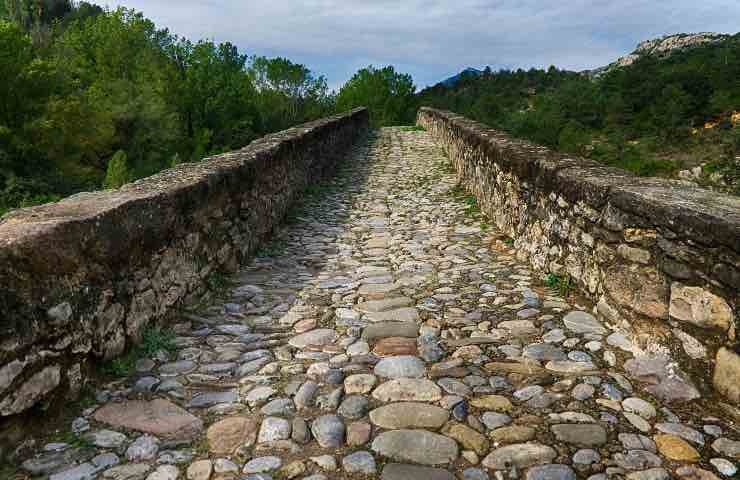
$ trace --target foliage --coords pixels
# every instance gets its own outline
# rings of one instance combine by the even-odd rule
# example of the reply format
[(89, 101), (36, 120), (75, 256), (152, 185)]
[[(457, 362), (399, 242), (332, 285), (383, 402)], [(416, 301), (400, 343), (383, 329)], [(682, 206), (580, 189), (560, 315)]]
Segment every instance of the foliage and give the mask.
[(567, 298), (570, 294), (576, 287), (574, 280), (568, 275), (561, 276), (549, 273), (546, 279), (546, 283), (549, 287), (554, 289), (558, 292), (559, 296), (563, 298)]
[(108, 11), (90, 3), (65, 0), (0, 0), (0, 212), (66, 196), (80, 191), (115, 187), (185, 161), (198, 161), (213, 154), (242, 147), (260, 136), (329, 114), (335, 109), (324, 78), (315, 76), (308, 68), (285, 59), (249, 58), (232, 44), (207, 41), (191, 42), (162, 29), (136, 11), (124, 8)]
[(101, 373), (111, 377), (125, 377), (129, 375), (135, 367), (137, 360), (145, 358), (151, 358), (160, 351), (164, 351), (170, 353), (175, 350), (175, 335), (173, 331), (157, 326), (153, 326), (145, 329), (142, 335), (142, 342), (130, 349), (123, 355), (106, 362), (101, 365)]
[(342, 111), (365, 105), (370, 111), (371, 124), (376, 127), (394, 125), (407, 125), (413, 123), (416, 110), (415, 89), (411, 75), (398, 73), (392, 66), (377, 68), (371, 65), (358, 71), (341, 89), (337, 97), (337, 109)]
[(115, 189), (119, 188), (130, 181), (130, 173), (127, 164), (127, 157), (125, 152), (119, 150), (109, 161), (105, 178), (103, 182), (103, 188), (110, 189)]
[[(420, 104), (451, 110), (516, 135), (570, 154), (586, 156), (610, 165), (626, 169), (640, 175), (670, 175), (680, 168), (694, 166), (707, 148), (693, 138), (692, 127), (701, 130), (705, 122), (725, 118), (740, 106), (740, 33), (717, 44), (701, 46), (676, 52), (665, 58), (644, 55), (629, 67), (612, 69), (602, 77), (594, 80), (583, 74), (556, 69), (502, 70), (497, 72), (487, 69), (480, 75), (464, 75), (453, 86), (437, 85), (419, 93)], [(717, 142), (731, 143), (732, 127), (724, 120)]]
[(153, 357), (158, 351), (173, 352), (175, 349), (175, 336), (174, 331), (157, 326), (153, 326), (144, 330), (142, 337), (143, 339), (141, 344), (138, 348), (139, 352), (145, 357)]
[(256, 56), (251, 58), (248, 72), (256, 90), (256, 101), (257, 107), (260, 112), (260, 122), (264, 129), (271, 131), (279, 131), (293, 125), (324, 116), (333, 111), (333, 99), (329, 96), (326, 80), (323, 76), (315, 77), (307, 67), (294, 63), (287, 59), (278, 57), (271, 59)]

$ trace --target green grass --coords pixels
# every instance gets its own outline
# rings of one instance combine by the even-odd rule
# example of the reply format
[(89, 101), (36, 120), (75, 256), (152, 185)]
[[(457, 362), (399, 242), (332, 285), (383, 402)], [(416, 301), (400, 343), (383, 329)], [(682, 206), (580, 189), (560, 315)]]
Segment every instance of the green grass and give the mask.
[(571, 292), (575, 290), (576, 285), (573, 279), (568, 275), (561, 276), (551, 273), (547, 277), (546, 284), (551, 288), (555, 289), (561, 297), (565, 298), (569, 296)]
[(142, 334), (142, 342), (131, 349), (123, 355), (103, 363), (100, 367), (101, 373), (109, 377), (121, 378), (129, 376), (133, 371), (138, 360), (145, 358), (150, 358), (161, 350), (171, 353), (175, 351), (175, 335), (173, 331), (168, 329), (157, 326), (147, 327)]
[(401, 127), (401, 131), (406, 132), (422, 132), (426, 131), (424, 127), (417, 125), (413, 125), (415, 126), (405, 126)]
[(31, 478), (21, 474), (18, 466), (13, 465), (6, 463), (0, 463), (0, 478), (7, 480), (25, 480)]
[(137, 358), (133, 351), (131, 351), (121, 356), (108, 361), (102, 364), (100, 368), (101, 373), (107, 377), (122, 378), (129, 376), (133, 372)]
[(281, 254), (285, 250), (286, 246), (285, 242), (278, 240), (273, 240), (259, 247), (256, 253), (257, 257), (274, 257)]
[(171, 330), (157, 326), (146, 329), (143, 334), (143, 340), (138, 349), (143, 356), (150, 357), (154, 355), (161, 350), (171, 353), (176, 350), (175, 341), (175, 333)]
[(503, 240), (503, 243), (508, 246), (513, 246), (515, 242), (514, 239), (513, 239), (508, 238)]
[(460, 183), (455, 186), (449, 192), (450, 195), (458, 200), (463, 202), (466, 206), (464, 212), (465, 215), (469, 217), (477, 217), (482, 213), (476, 197), (468, 193)]
[(222, 272), (218, 271), (212, 271), (206, 279), (206, 283), (209, 290), (217, 293), (221, 293), (225, 291), (229, 286), (228, 276)]
[(79, 437), (72, 432), (67, 430), (63, 430), (56, 432), (52, 433), (48, 438), (48, 443), (65, 443), (69, 445), (74, 448), (88, 448), (95, 447), (93, 443), (85, 439), (86, 438)]

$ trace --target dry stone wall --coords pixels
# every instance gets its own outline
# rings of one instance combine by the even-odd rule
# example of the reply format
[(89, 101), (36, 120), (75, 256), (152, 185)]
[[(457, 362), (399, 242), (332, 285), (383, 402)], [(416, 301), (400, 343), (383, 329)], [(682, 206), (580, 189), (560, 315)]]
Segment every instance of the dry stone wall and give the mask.
[(0, 418), (23, 412), (62, 391), (72, 396), (81, 387), (90, 363), (118, 356), (129, 344), (139, 341), (145, 325), (164, 319), (201, 294), (207, 279), (217, 271), (232, 271), (266, 239), (307, 185), (331, 173), (336, 163), (368, 129), (368, 112), (363, 108), (262, 137), (245, 148), (194, 163), (184, 164), (112, 191), (79, 194), (58, 203), (15, 211), (0, 219)]
[(728, 399), (740, 405), (740, 345), (737, 338), (740, 308), (740, 199), (693, 187), (679, 181), (640, 177), (581, 158), (571, 158), (514, 138), (451, 112), (421, 108), (417, 123), (427, 129), (448, 154), (466, 188), (478, 198), (481, 207), (502, 231), (514, 238), (518, 252), (539, 270), (573, 278), (580, 290), (598, 302), (597, 313), (617, 329), (626, 330), (635, 348), (644, 351), (667, 349), (706, 391), (713, 386)]

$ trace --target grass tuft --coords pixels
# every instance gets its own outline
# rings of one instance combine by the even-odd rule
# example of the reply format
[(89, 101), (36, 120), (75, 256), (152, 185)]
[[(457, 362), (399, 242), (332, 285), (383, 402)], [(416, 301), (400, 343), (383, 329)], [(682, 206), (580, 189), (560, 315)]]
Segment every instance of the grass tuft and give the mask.
[(551, 273), (547, 276), (546, 283), (550, 288), (556, 289), (559, 294), (562, 298), (567, 298), (573, 290), (575, 290), (576, 286), (575, 282), (571, 276), (567, 275), (561, 276)]
[(171, 353), (176, 350), (175, 339), (175, 333), (171, 330), (157, 326), (153, 326), (148, 328), (143, 332), (141, 344), (135, 346), (123, 355), (101, 364), (100, 369), (102, 374), (109, 377), (122, 378), (129, 376), (133, 371), (138, 360), (144, 358), (151, 358), (158, 352), (162, 350)]

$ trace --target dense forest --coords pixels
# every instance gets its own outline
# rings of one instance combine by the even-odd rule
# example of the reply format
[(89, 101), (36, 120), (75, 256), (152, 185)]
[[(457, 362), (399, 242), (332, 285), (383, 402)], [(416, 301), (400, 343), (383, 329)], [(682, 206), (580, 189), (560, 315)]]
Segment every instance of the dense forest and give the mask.
[(702, 164), (707, 172), (719, 171), (724, 177), (729, 189), (740, 193), (740, 170), (736, 158), (740, 153), (740, 127), (733, 124), (732, 113), (740, 109), (740, 33), (717, 44), (699, 46), (673, 53), (667, 57), (643, 56), (630, 66), (611, 69), (595, 80), (585, 74), (559, 70), (555, 68), (495, 72), (487, 69), (480, 75), (464, 75), (450, 87), (440, 84), (422, 91), (418, 96), (419, 104), (451, 110), (513, 134), (565, 152), (584, 156), (643, 175), (672, 175), (678, 170)]
[(720, 172), (730, 190), (740, 193), (740, 128), (734, 127), (729, 115), (740, 108), (740, 33), (716, 44), (691, 48), (663, 58), (645, 56), (628, 67), (612, 69), (598, 79), (554, 68), (511, 71), (489, 69), (417, 92), (412, 77), (389, 66), (361, 68), (338, 92), (329, 92), (325, 78), (288, 59), (249, 56), (230, 43), (185, 39), (157, 26), (140, 13), (127, 9), (105, 10), (92, 3), (63, 0), (0, 0), (0, 215), (11, 209), (53, 201), (80, 191), (116, 187), (182, 162), (199, 161), (206, 156), (238, 148), (265, 134), (358, 106), (369, 106), (373, 126), (412, 124), (418, 106), (429, 105), (458, 112), (513, 134), (569, 153), (581, 155), (643, 175), (673, 175), (679, 169), (702, 164), (706, 173)]
[(307, 67), (283, 58), (248, 57), (231, 44), (202, 40), (194, 43), (155, 26), (139, 13), (123, 8), (110, 12), (85, 2), (74, 4), (67, 0), (0, 0), (0, 160), (0, 213), (16, 207), (46, 202), (83, 190), (113, 188), (181, 162), (196, 161), (207, 155), (241, 147), (259, 136), (335, 112), (334, 102), (323, 77), (314, 75)]

